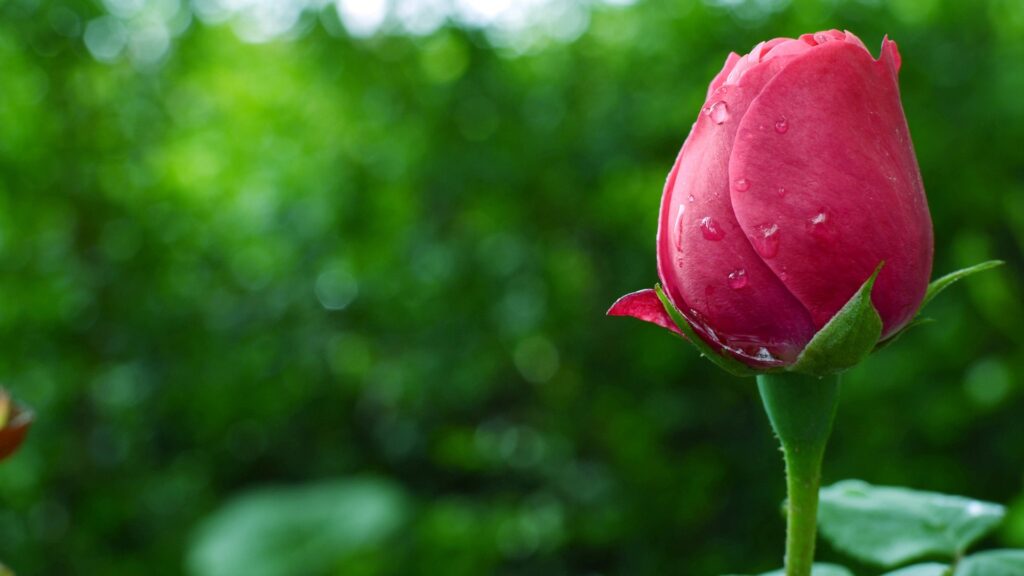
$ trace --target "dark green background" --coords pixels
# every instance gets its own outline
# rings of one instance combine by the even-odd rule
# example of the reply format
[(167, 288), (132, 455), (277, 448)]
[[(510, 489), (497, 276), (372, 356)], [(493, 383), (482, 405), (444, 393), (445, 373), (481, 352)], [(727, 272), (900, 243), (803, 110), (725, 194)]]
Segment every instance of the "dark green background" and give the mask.
[[(875, 52), (886, 32), (901, 48), (903, 96), (935, 223), (936, 274), (996, 256), (1009, 262), (944, 294), (927, 312), (939, 322), (914, 332), (849, 373), (825, 470), (826, 482), (850, 477), (1015, 503), (1007, 526), (987, 544), (1024, 546), (1024, 345), (1021, 260), (1024, 232), (1024, 7), (1019, 0), (639, 2), (626, 6), (589, 5), (586, 31), (561, 39), (536, 30), (525, 49), (492, 31), (454, 22), (423, 36), (386, 29), (371, 37), (349, 38), (331, 7), (306, 12), (293, 33), (268, 43), (244, 43), (229, 25), (192, 20), (156, 62), (130, 52), (97, 62), (82, 34), (105, 10), (94, 2), (7, 0), (0, 9), (0, 379), (39, 414), (23, 452), (0, 467), (0, 556), (24, 575), (211, 574), (187, 559), (203, 521), (236, 495), (263, 486), (355, 481), (391, 493), (390, 529), (339, 548), (331, 569), (308, 569), (309, 574), (708, 575), (772, 569), (782, 563), (782, 464), (751, 382), (726, 376), (662, 331), (638, 322), (603, 317), (614, 298), (656, 281), (653, 241), (662, 182), (728, 50), (744, 52), (759, 40), (833, 27), (853, 29)], [(823, 544), (821, 557), (845, 561)]]

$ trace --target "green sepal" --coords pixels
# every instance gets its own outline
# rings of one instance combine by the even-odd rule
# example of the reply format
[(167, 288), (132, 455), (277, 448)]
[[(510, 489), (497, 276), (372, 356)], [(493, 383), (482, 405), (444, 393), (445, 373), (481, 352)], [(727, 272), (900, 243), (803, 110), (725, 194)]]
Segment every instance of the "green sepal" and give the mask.
[(918, 315), (909, 323), (887, 339), (876, 346), (876, 350), (880, 350), (893, 342), (909, 330), (917, 326), (931, 322), (926, 318), (920, 316), (920, 312), (930, 301), (947, 288), (958, 281), (974, 274), (1000, 266), (1005, 261), (997, 260), (991, 260), (949, 273), (935, 280), (928, 285), (926, 292), (918, 311)]
[(866, 358), (874, 348), (878, 341), (882, 330), (882, 321), (871, 301), (871, 292), (877, 277), (884, 263), (878, 265), (873, 273), (843, 307), (815, 335), (788, 370), (820, 377), (840, 372), (854, 366)]
[(920, 307), (921, 310), (933, 299), (939, 294), (951, 285), (962, 279), (980, 272), (994, 268), (1004, 264), (1004, 261), (998, 260), (990, 260), (965, 268), (947, 274), (935, 280), (929, 284), (924, 298)]
[(901, 337), (906, 332), (918, 326), (930, 324), (935, 322), (934, 318), (918, 316), (905, 326), (885, 340), (876, 344), (875, 351), (885, 348), (893, 343)]
[(694, 345), (702, 356), (706, 357), (720, 368), (736, 376), (744, 377), (755, 376), (758, 372), (735, 359), (725, 355), (721, 352), (714, 349), (702, 339), (665, 294), (660, 284), (655, 284), (655, 291), (665, 309), (674, 322), (690, 343)]

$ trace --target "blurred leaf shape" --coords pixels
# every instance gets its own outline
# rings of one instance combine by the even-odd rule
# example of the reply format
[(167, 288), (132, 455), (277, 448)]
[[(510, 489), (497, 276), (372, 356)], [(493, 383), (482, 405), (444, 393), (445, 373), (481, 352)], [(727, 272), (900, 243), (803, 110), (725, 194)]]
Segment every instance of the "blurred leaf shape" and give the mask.
[[(812, 576), (853, 576), (852, 572), (841, 566), (833, 564), (821, 563), (816, 563), (813, 565)], [(763, 573), (757, 576), (785, 576), (785, 569), (780, 569), (774, 571)]]
[(974, 554), (963, 559), (957, 567), (954, 576), (1019, 576), (1024, 575), (1024, 550), (996, 550)]
[(950, 567), (944, 564), (932, 563), (914, 565), (881, 575), (884, 576), (949, 576)]
[(230, 501), (205, 520), (196, 531), (187, 559), (189, 572), (195, 576), (266, 576), (315, 575), (335, 573), (347, 555), (379, 545), (403, 525), (408, 515), (408, 499), (397, 485), (383, 479), (359, 478), (290, 487), (261, 488), (244, 494)]
[(1000, 524), (1005, 516), (1005, 508), (999, 505), (960, 497), (896, 487), (873, 486), (858, 480), (845, 480), (821, 490), (819, 521), (821, 531), (834, 547), (863, 561), (887, 567), (892, 567), (924, 556), (935, 555), (952, 558), (962, 554), (966, 548)]

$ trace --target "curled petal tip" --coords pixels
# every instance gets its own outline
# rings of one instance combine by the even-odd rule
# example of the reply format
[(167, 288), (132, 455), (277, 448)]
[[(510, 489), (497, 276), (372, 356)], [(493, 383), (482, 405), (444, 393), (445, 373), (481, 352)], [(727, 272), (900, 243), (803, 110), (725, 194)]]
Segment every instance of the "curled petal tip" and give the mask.
[(722, 69), (711, 82), (708, 88), (706, 97), (710, 98), (713, 93), (721, 86), (740, 60), (742, 56), (734, 52), (730, 52), (727, 57)]
[(846, 42), (854, 44), (859, 46), (866, 51), (869, 49), (867, 47), (860, 38), (850, 31), (845, 29), (844, 31)]
[(893, 70), (894, 74), (899, 72), (901, 65), (901, 56), (899, 52), (897, 43), (890, 39), (887, 35), (883, 38), (881, 54), (879, 60), (885, 63)]
[(665, 310), (654, 289), (645, 289), (622, 296), (615, 302), (607, 312), (608, 316), (627, 316), (636, 318), (643, 321), (652, 323), (677, 333), (681, 333), (671, 318)]

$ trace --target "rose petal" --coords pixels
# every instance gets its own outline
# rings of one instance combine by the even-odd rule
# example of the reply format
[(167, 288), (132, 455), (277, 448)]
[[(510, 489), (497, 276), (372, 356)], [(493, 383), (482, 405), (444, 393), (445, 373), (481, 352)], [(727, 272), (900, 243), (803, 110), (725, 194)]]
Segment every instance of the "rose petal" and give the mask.
[(858, 46), (868, 52), (867, 48), (861, 40), (861, 39), (851, 32), (847, 30), (844, 31), (845, 37), (846, 42), (854, 44)]
[[(893, 333), (911, 319), (924, 295), (932, 261), (932, 231), (926, 199), (899, 97), (893, 66), (899, 66), (895, 48), (883, 47), (883, 58), (877, 62), (856, 43), (829, 41), (795, 58), (766, 85), (743, 118), (729, 164), (730, 179), (746, 178), (750, 190), (731, 194), (736, 216), (745, 234), (756, 239), (765, 226), (778, 226), (778, 253), (764, 261), (809, 311), (817, 328), (829, 320), (882, 261), (887, 262), (877, 282), (872, 298), (884, 321), (884, 336)], [(770, 129), (780, 121), (786, 130)]]
[(883, 40), (882, 49), (880, 59), (884, 64), (891, 69), (894, 75), (897, 75), (901, 66), (901, 58), (896, 41), (890, 40), (887, 35)]
[(710, 98), (713, 93), (721, 86), (724, 84), (725, 80), (733, 68), (741, 58), (739, 55), (734, 52), (730, 52), (722, 69), (716, 76), (710, 84), (707, 93), (706, 98)]
[(778, 44), (770, 50), (762, 57), (762, 62), (774, 58), (784, 56), (794, 56), (810, 50), (813, 48), (810, 44), (801, 40), (786, 39), (786, 41)]

